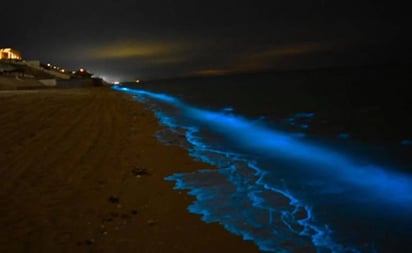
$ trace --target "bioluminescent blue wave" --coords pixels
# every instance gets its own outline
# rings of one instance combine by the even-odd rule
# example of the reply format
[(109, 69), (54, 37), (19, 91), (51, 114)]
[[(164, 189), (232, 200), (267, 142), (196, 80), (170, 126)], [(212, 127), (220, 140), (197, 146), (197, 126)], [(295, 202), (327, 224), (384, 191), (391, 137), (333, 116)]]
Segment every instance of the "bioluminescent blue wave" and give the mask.
[[(361, 224), (366, 218), (389, 222), (395, 221), (400, 230), (405, 228), (404, 224), (412, 224), (409, 215), (412, 211), (412, 176), (378, 164), (372, 160), (357, 156), (301, 138), (305, 133), (291, 134), (267, 127), (259, 121), (250, 120), (233, 114), (233, 109), (227, 109), (217, 112), (191, 106), (172, 96), (122, 87), (114, 87), (115, 90), (130, 93), (142, 99), (148, 98), (174, 109), (166, 112), (158, 108), (156, 115), (163, 124), (171, 128), (183, 128), (186, 132), (185, 137), (192, 146), (189, 150), (191, 156), (219, 168), (219, 170), (206, 170), (185, 174), (175, 174), (166, 179), (176, 181), (176, 188), (188, 190), (190, 194), (196, 196), (197, 201), (189, 207), (189, 211), (202, 215), (204, 222), (219, 222), (232, 232), (256, 243), (261, 250), (275, 252), (292, 252), (314, 246), (319, 252), (358, 252), (357, 247), (370, 252), (374, 251), (374, 244), (384, 233), (384, 226), (376, 225), (376, 229), (370, 236), (362, 234), (367, 228), (351, 230), (350, 224)], [(314, 113), (301, 113), (294, 116), (293, 122), (300, 119), (310, 120), (314, 117)], [(358, 245), (357, 237), (364, 237), (371, 242)], [(306, 123), (298, 124), (304, 129), (310, 126)], [(349, 138), (345, 133), (341, 138)]]
[(405, 208), (412, 209), (412, 180), (411, 176), (392, 172), (374, 164), (359, 164), (352, 158), (344, 154), (298, 140), (284, 133), (273, 130), (249, 121), (240, 117), (226, 115), (190, 107), (186, 106), (185, 110), (188, 116), (195, 119), (222, 134), (225, 138), (229, 138), (231, 141), (256, 153), (265, 153), (270, 156), (282, 159), (286, 159), (293, 163), (302, 163), (308, 166), (312, 172), (316, 171), (329, 176), (342, 183), (348, 183), (363, 188), (380, 199), (391, 204), (395, 203)]
[(275, 157), (293, 160), (292, 162), (302, 162), (311, 166), (311, 170), (321, 171), (329, 176), (334, 176), (339, 181), (352, 184), (369, 190), (371, 194), (379, 195), (380, 198), (389, 202), (395, 202), (408, 208), (412, 208), (412, 180), (411, 176), (389, 172), (380, 166), (372, 164), (357, 164), (356, 159), (329, 149), (303, 142), (294, 138), (287, 134), (270, 129), (240, 117), (199, 109), (186, 105), (178, 99), (162, 94), (158, 94), (141, 90), (133, 90), (126, 88), (120, 88), (124, 91), (130, 92), (135, 94), (144, 95), (154, 98), (181, 108), (185, 115), (213, 129), (243, 147), (247, 147), (255, 152), (265, 152)]
[(168, 103), (178, 105), (183, 103), (179, 101), (179, 100), (173, 97), (163, 94), (159, 94), (142, 90), (134, 90), (124, 87), (116, 87), (116, 85), (113, 89), (122, 91), (130, 93), (137, 95), (145, 95), (158, 100)]

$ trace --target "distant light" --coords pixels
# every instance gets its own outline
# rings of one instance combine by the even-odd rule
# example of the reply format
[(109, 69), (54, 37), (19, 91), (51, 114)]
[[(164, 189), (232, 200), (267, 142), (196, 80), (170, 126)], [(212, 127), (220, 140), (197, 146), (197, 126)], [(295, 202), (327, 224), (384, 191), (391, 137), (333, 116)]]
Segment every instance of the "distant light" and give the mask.
[(77, 72), (73, 71), (72, 70), (72, 74), (75, 74)]
[(60, 69), (62, 70), (60, 71), (64, 73), (66, 71), (64, 69)]
[(136, 80), (136, 83), (140, 83), (140, 80)]
[(52, 65), (49, 63), (46, 65), (49, 67)]
[(80, 68), (80, 72), (84, 72), (85, 71), (84, 68)]
[(54, 66), (53, 65), (53, 69), (56, 69), (58, 67)]
[(115, 82), (112, 83), (116, 85), (120, 84), (120, 82), (119, 81), (115, 81)]

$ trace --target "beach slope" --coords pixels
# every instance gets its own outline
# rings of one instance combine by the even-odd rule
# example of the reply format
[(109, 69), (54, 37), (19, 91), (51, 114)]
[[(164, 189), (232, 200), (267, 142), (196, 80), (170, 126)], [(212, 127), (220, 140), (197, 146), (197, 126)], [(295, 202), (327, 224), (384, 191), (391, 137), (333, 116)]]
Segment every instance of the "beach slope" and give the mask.
[(203, 164), (192, 161), (182, 149), (160, 144), (153, 135), (160, 128), (153, 114), (127, 95), (120, 94), (105, 88), (86, 89), (11, 91), (0, 91), (0, 227), (0, 252), (258, 252), (255, 245), (227, 232), (221, 225), (203, 223), (200, 216), (190, 214), (186, 209), (192, 200), (186, 193), (173, 190), (173, 182), (165, 182), (163, 178), (176, 172), (186, 172), (208, 167)]

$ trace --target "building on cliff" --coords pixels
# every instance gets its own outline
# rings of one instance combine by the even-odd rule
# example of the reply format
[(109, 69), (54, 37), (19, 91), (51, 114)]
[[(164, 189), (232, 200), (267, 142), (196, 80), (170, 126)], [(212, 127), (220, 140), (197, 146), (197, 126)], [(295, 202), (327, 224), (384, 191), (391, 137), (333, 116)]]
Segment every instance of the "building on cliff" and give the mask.
[(9, 48), (0, 48), (0, 60), (22, 60), (22, 56), (20, 52), (16, 50)]

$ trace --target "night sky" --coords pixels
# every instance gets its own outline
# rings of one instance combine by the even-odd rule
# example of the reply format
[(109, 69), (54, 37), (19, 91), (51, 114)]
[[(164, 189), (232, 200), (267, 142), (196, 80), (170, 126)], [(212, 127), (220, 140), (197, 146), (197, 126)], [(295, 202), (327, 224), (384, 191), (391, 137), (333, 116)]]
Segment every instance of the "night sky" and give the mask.
[(39, 0), (35, 1), (9, 1), (1, 3), (1, 24), (0, 47), (11, 47), (21, 51), (25, 60), (38, 59), (45, 63), (52, 63), (68, 69), (76, 69), (83, 67), (108, 80), (154, 79), (198, 74), (211, 75), (250, 71), (324, 67), (407, 62), (411, 60), (409, 33), (409, 9), (393, 1), (329, 1), (325, 0), (253, 1), (232, 0), (208, 1), (183, 0), (143, 1), (134, 0), (64, 1)]

